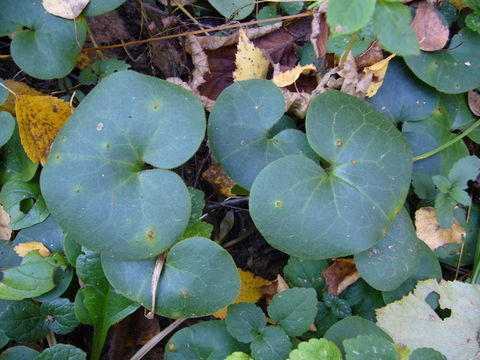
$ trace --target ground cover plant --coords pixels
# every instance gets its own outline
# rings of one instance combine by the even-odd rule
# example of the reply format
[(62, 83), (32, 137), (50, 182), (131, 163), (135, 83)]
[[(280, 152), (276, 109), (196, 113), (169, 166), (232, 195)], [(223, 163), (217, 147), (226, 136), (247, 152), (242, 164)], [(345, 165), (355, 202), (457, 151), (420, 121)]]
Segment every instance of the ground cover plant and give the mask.
[(152, 0), (0, 0), (0, 347), (0, 359), (207, 359), (211, 360), (472, 359), (479, 358), (480, 290), (479, 200), (480, 84), (480, 2), (476, 0), (427, 1), (363, 0), (276, 1)]

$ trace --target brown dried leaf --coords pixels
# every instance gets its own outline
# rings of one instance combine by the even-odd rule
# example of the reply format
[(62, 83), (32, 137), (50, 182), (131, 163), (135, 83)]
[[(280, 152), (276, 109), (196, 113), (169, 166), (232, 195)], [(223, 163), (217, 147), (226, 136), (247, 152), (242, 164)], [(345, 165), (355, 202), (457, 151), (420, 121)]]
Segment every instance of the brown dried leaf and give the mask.
[(39, 242), (26, 242), (18, 245), (13, 248), (17, 255), (21, 257), (25, 257), (29, 252), (36, 250), (38, 250), (39, 254), (43, 257), (47, 257), (51, 255), (50, 251), (46, 247), (43, 243)]
[(290, 85), (296, 82), (300, 76), (302, 74), (306, 73), (310, 71), (315, 71), (316, 69), (315, 65), (311, 64), (302, 66), (298, 65), (293, 68), (286, 71), (279, 71), (279, 66), (274, 66), (274, 75), (272, 81), (279, 87), (285, 87)]
[(337, 73), (343, 78), (343, 82), (340, 91), (357, 97), (357, 85), (359, 78), (358, 69), (354, 58), (351, 53), (349, 53), (342, 69)]
[(437, 221), (435, 208), (431, 207), (425, 207), (418, 209), (415, 213), (415, 219), (416, 233), (418, 238), (426, 243), (432, 250), (449, 243), (462, 243), (462, 238), (466, 236), (466, 233), (459, 223), (456, 219), (453, 225), (449, 228), (441, 228)]
[(384, 77), (386, 73), (388, 66), (389, 62), (395, 55), (394, 53), (386, 58), (370, 66), (363, 69), (364, 73), (367, 75), (372, 74), (373, 76), (371, 82), (366, 91), (366, 97), (373, 97), (377, 92), (383, 83)]
[(207, 98), (208, 97), (201, 96), (198, 91), (198, 90), (194, 89), (187, 83), (181, 79), (176, 77), (170, 77), (165, 80), (169, 82), (180, 86), (196, 95), (202, 103), (206, 110), (210, 112), (213, 108), (215, 101)]
[(328, 37), (330, 33), (330, 29), (326, 21), (326, 17), (324, 12), (315, 11), (314, 14), (311, 25), (312, 31), (310, 38), (313, 47), (318, 59), (325, 56), (327, 48), (327, 43)]
[(358, 56), (355, 59), (357, 66), (360, 69), (370, 66), (380, 61), (384, 58), (382, 49), (378, 41), (374, 41), (369, 47), (368, 49)]
[(434, 5), (428, 2), (421, 2), (417, 9), (416, 15), (411, 25), (415, 32), (421, 50), (428, 51), (435, 51), (443, 49), (449, 38), (449, 30), (448, 26), (444, 25), (439, 13)]
[(284, 29), (281, 28), (253, 41), (254, 45), (262, 50), (266, 57), (270, 59), (272, 63), (291, 68), (295, 66), (298, 62), (298, 58), (296, 54), (299, 47), (294, 42), (293, 36)]
[(477, 90), (472, 90), (468, 92), (468, 103), (471, 110), (476, 116), (480, 116), (480, 94)]
[(284, 88), (280, 89), (285, 99), (286, 107), (285, 111), (293, 114), (303, 119), (306, 115), (307, 110), (311, 100), (312, 100), (312, 95), (307, 93), (301, 92), (303, 93), (293, 92)]
[(331, 265), (321, 273), (324, 275), (325, 279), (327, 285), (328, 293), (332, 295), (338, 295), (342, 292), (349, 286), (357, 281), (361, 277), (357, 270), (353, 259), (335, 259), (332, 265)]
[(277, 294), (289, 289), (289, 287), (285, 280), (284, 279), (280, 274), (278, 274), (276, 279), (277, 285)]
[(213, 163), (208, 169), (202, 173), (202, 179), (208, 182), (219, 192), (225, 196), (230, 197), (238, 197), (233, 192), (232, 194), (232, 189), (236, 184), (224, 171), (222, 167), (217, 163)]
[(8, 226), (8, 225), (10, 221), (10, 217), (8, 213), (4, 210), (2, 205), (0, 205), (0, 239), (3, 240), (10, 240), (11, 238), (12, 231)]
[(132, 36), (128, 32), (125, 22), (121, 16), (119, 15), (117, 11), (111, 11), (101, 15), (87, 18), (88, 25), (92, 32), (97, 43), (102, 44), (107, 44), (119, 42), (123, 40), (133, 40)]
[(42, 4), (45, 10), (49, 13), (53, 15), (72, 20), (78, 17), (86, 6), (87, 6), (90, 0), (43, 0)]
[[(24, 83), (15, 81), (10, 79), (5, 81), (6, 86), (14, 93), (18, 96), (19, 95), (26, 95), (41, 96), (46, 95), (35, 89), (30, 87)], [(15, 115), (15, 109), (16, 97), (11, 93), (9, 93), (8, 97), (5, 103), (0, 107), (0, 111), (5, 111), (9, 112), (13, 115)]]
[(199, 86), (205, 82), (205, 75), (210, 72), (207, 56), (199, 40), (200, 38), (192, 35), (188, 35), (186, 39), (185, 44), (185, 50), (191, 55), (192, 61), (194, 68), (192, 75), (192, 79), (189, 84), (193, 89), (197, 89)]
[(165, 77), (174, 77), (183, 75), (188, 69), (186, 65), (186, 54), (182, 46), (179, 45), (177, 39), (169, 39), (165, 40), (161, 40), (148, 43), (151, 54), (151, 61), (160, 71)]

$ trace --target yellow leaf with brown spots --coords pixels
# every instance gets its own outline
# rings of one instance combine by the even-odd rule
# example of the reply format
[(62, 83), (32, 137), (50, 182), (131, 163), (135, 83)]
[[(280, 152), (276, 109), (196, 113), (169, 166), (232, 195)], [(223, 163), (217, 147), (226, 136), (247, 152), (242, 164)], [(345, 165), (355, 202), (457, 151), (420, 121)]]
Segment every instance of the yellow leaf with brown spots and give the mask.
[(332, 265), (331, 265), (321, 273), (324, 275), (327, 286), (328, 293), (332, 295), (338, 295), (342, 292), (349, 286), (354, 283), (360, 278), (360, 274), (356, 268), (355, 263), (353, 259), (335, 259)]
[(15, 81), (10, 79), (5, 81), (6, 85), (10, 91), (7, 99), (5, 103), (0, 106), (0, 111), (6, 111), (15, 116), (15, 108), (16, 98), (14, 94), (19, 95), (30, 95), (41, 96), (46, 95), (35, 89), (30, 87), (24, 83)]
[(460, 10), (468, 6), (465, 1), (466, 0), (449, 0), (449, 2), (453, 4), (458, 10)]
[(207, 170), (202, 173), (202, 179), (210, 183), (214, 187), (216, 191), (220, 192), (223, 195), (229, 197), (236, 197), (238, 196), (231, 192), (233, 188), (236, 184), (224, 171), (218, 163), (214, 163)]
[(363, 71), (367, 74), (371, 73), (373, 74), (372, 81), (367, 90), (366, 97), (373, 97), (377, 92), (383, 83), (384, 77), (388, 67), (389, 61), (397, 55), (393, 54), (388, 57), (370, 66), (366, 67)]
[(52, 96), (43, 96), (21, 95), (17, 97), (15, 107), (21, 142), (27, 156), (34, 162), (39, 162), (44, 165), (47, 159), (52, 144), (59, 130), (71, 114), (72, 110), (69, 103)]
[(4, 210), (2, 205), (0, 205), (0, 240), (10, 240), (12, 232), (12, 231), (8, 226), (8, 225), (10, 221), (10, 217), (8, 213)]
[(50, 251), (46, 248), (44, 244), (40, 242), (26, 242), (18, 245), (14, 247), (14, 251), (18, 254), (17, 255), (23, 258), (24, 257), (30, 252), (36, 250), (38, 250), (39, 254), (43, 257), (47, 257), (51, 255)]
[[(255, 303), (262, 297), (262, 293), (261, 288), (268, 284), (272, 282), (263, 278), (254, 276), (251, 272), (244, 271), (240, 269), (237, 269), (240, 276), (241, 281), (241, 285), (240, 292), (236, 299), (231, 303), (238, 303), (242, 302)], [(212, 315), (220, 319), (225, 319), (227, 312), (227, 307), (226, 307), (212, 314)]]
[(51, 14), (57, 16), (67, 19), (72, 20), (79, 16), (83, 10), (88, 4), (90, 0), (43, 0), (42, 4), (45, 10)]
[(239, 81), (253, 79), (264, 79), (266, 77), (270, 63), (263, 53), (261, 49), (257, 48), (248, 38), (244, 29), (240, 29), (239, 34), (239, 40), (237, 48), (235, 65), (236, 63), (236, 69), (233, 74), (234, 81)]
[(415, 213), (415, 224), (417, 237), (427, 244), (432, 250), (449, 243), (461, 243), (463, 242), (462, 238), (466, 236), (466, 233), (459, 223), (456, 219), (453, 225), (449, 228), (442, 228), (437, 221), (435, 208), (431, 207), (425, 207), (418, 209)]
[(278, 87), (285, 87), (290, 85), (294, 83), (299, 78), (301, 74), (316, 70), (316, 68), (313, 64), (309, 64), (304, 66), (298, 65), (293, 68), (286, 71), (275, 74), (272, 80)]

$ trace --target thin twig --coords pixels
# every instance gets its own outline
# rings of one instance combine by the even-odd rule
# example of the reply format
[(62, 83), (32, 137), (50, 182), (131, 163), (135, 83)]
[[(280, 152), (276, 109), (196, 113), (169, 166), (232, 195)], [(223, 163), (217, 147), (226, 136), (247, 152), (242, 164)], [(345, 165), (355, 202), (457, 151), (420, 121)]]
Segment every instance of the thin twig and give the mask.
[(146, 314), (145, 316), (147, 319), (151, 319), (155, 316), (156, 298), (157, 289), (160, 278), (161, 273), (164, 266), (166, 255), (165, 251), (164, 253), (157, 257), (157, 258), (151, 280), (151, 288), (152, 296), (151, 311)]
[(218, 203), (217, 203), (211, 201), (207, 201), (212, 204), (207, 205), (207, 208), (230, 207), (229, 206), (236, 204), (239, 204), (250, 200), (248, 196), (244, 196), (246, 197), (228, 199), (222, 202)]
[(236, 238), (222, 245), (225, 248), (227, 248), (235, 245), (241, 241), (245, 239), (254, 233), (257, 230), (254, 228), (249, 230), (248, 231)]
[(55, 335), (52, 331), (50, 332), (49, 332), (46, 339), (49, 347), (53, 347), (53, 346), (57, 345), (57, 343)]

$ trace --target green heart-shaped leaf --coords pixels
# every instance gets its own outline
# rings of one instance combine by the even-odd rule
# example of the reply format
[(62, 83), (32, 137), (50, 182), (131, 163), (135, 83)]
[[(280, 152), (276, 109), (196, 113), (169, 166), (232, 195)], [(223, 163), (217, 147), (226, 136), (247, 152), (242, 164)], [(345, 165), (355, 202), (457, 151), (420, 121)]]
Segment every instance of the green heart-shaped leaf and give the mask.
[(370, 358), (378, 360), (398, 360), (398, 355), (393, 343), (382, 337), (375, 335), (360, 335), (354, 338), (344, 340), (343, 344), (346, 352), (346, 359), (351, 360), (361, 360)]
[(254, 359), (263, 360), (281, 360), (287, 358), (292, 346), (290, 339), (285, 332), (281, 328), (273, 326), (268, 326), (259, 333), (250, 345), (251, 350), (251, 354)]
[(238, 304), (233, 304), (228, 307), (228, 311), (225, 322), (228, 332), (239, 341), (245, 343), (251, 343), (257, 335), (266, 327), (265, 315), (261, 309), (254, 304), (250, 303), (236, 303)]
[(276, 133), (278, 121), (284, 121), (282, 117), (285, 105), (283, 96), (279, 88), (270, 81), (254, 79), (235, 83), (224, 90), (218, 98), (209, 118), (208, 136), (212, 150), (216, 158), (231, 178), (244, 188), (249, 189), (259, 172), (267, 165), (273, 161), (287, 155), (296, 154), (303, 154), (315, 158), (306, 140), (304, 133), (289, 128)]
[(354, 32), (367, 25), (374, 12), (376, 0), (336, 0), (328, 3), (327, 16), (327, 21), (333, 31), (342, 34), (349, 34)]
[(478, 45), (480, 41), (480, 34), (474, 32), (468, 29), (464, 29), (452, 38), (449, 45), (449, 49), (432, 52), (423, 52), (418, 56), (410, 56), (404, 58), (407, 65), (420, 79), (442, 92), (453, 94), (462, 93), (476, 88), (480, 86), (480, 63), (477, 58), (480, 58), (480, 48)]
[[(171, 318), (188, 317), (196, 317), (209, 315), (226, 306), (234, 300), (240, 290), (240, 280), (234, 263), (230, 255), (222, 248), (211, 240), (196, 237), (183, 240), (171, 248), (166, 258), (157, 288), (155, 313)], [(152, 300), (151, 284), (153, 271), (156, 263), (156, 259), (136, 260), (123, 260), (102, 256), (102, 263), (105, 274), (109, 281), (116, 290), (126, 297), (140, 303), (147, 308), (151, 308)]]
[(221, 14), (227, 18), (232, 17), (237, 20), (240, 20), (246, 17), (253, 11), (255, 4), (250, 0), (208, 0), (209, 3)]
[(169, 169), (180, 165), (192, 156), (204, 138), (205, 121), (203, 108), (195, 96), (180, 87), (158, 79), (128, 71), (111, 74), (91, 91), (64, 126), (57, 137), (46, 165), (41, 174), (41, 187), (48, 207), (59, 224), (79, 243), (94, 251), (128, 259), (140, 259), (154, 256), (168, 249), (185, 230), (190, 216), (190, 197), (187, 189), (181, 178)]
[(127, 0), (90, 0), (90, 2), (82, 13), (83, 15), (88, 16), (97, 16), (113, 10), (123, 4)]
[(77, 57), (80, 53), (81, 47), (85, 40), (86, 32), (86, 22), (84, 18), (77, 18), (75, 22), (52, 15), (43, 8), (41, 1), (17, 0), (3, 2), (0, 14), (0, 36), (4, 36), (19, 30), (11, 42), (11, 52), (13, 59), (19, 66), (23, 70), (31, 76), (41, 79), (61, 78), (68, 74), (75, 66)]
[(334, 91), (327, 91), (314, 99), (307, 114), (306, 126), (308, 140), (311, 146), (324, 161), (325, 169), (319, 164), (303, 156), (287, 156), (273, 162), (262, 170), (252, 186), (250, 204), (252, 217), (261, 233), (271, 245), (291, 255), (304, 258), (327, 258), (353, 254), (370, 248), (384, 236), (389, 226), (403, 205), (409, 186), (412, 166), (411, 151), (405, 139), (392, 124), (370, 105), (352, 96)]

